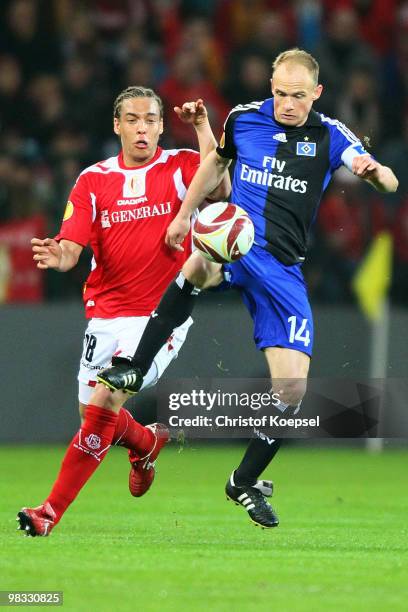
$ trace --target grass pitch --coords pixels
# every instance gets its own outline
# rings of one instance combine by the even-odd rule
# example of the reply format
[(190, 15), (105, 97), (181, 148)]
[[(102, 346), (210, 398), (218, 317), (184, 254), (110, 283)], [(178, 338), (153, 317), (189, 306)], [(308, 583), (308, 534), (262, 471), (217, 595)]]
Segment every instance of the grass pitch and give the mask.
[(371, 455), (359, 450), (282, 449), (266, 476), (271, 476), (275, 483), (274, 505), (282, 522), (276, 530), (262, 531), (251, 523), (243, 509), (226, 502), (223, 490), (227, 477), (242, 455), (243, 447), (216, 447), (190, 444), (181, 452), (173, 445), (161, 453), (156, 483), (144, 498), (134, 500), (127, 491), (128, 464), (124, 449), (113, 449), (92, 479), (49, 538), (26, 538), (16, 531), (15, 515), (21, 506), (39, 504), (48, 492), (64, 452), (63, 447), (8, 447), (0, 449), (1, 483), (0, 487), (1, 513), (0, 533), (2, 546), (0, 576), (0, 590), (63, 590), (65, 610), (84, 611), (236, 611), (406, 610), (408, 598), (408, 528), (408, 452), (391, 450), (379, 455)]

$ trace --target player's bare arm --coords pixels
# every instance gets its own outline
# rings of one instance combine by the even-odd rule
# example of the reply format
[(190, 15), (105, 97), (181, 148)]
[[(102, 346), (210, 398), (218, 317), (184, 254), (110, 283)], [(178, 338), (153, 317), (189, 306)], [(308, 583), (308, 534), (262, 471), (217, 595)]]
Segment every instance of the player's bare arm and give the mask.
[(62, 240), (59, 242), (52, 238), (39, 239), (34, 237), (31, 241), (33, 253), (33, 258), (37, 263), (38, 269), (53, 269), (60, 272), (65, 272), (73, 268), (77, 263), (83, 247), (77, 243), (69, 240)]
[[(184, 103), (181, 108), (176, 106), (174, 110), (182, 122), (193, 125), (196, 132), (199, 145), (200, 159), (202, 163), (209, 153), (215, 150), (218, 144), (209, 123), (207, 110), (202, 99), (200, 98), (195, 101)], [(222, 179), (213, 192), (208, 194), (210, 200), (221, 200), (227, 197), (231, 191), (231, 184), (229, 174), (226, 172)]]
[(183, 250), (181, 244), (190, 229), (190, 222), (192, 214), (209, 195), (213, 193), (224, 177), (231, 162), (231, 160), (220, 156), (216, 151), (212, 151), (201, 164), (190, 185), (185, 198), (179, 212), (167, 229), (166, 244), (179, 251)]
[(370, 156), (366, 154), (354, 157), (352, 164), (352, 172), (357, 176), (365, 180), (378, 191), (384, 193), (395, 192), (398, 187), (398, 180), (393, 172), (389, 167), (381, 165), (378, 161), (375, 160)]

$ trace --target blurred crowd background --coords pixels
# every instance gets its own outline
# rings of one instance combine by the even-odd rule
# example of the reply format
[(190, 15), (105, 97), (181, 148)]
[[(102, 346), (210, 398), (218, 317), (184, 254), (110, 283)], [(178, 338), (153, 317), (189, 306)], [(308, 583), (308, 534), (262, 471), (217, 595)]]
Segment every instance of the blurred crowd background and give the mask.
[(86, 254), (77, 268), (68, 274), (39, 274), (32, 263), (28, 240), (34, 235), (45, 236), (57, 233), (69, 191), (83, 167), (118, 153), (118, 142), (112, 131), (112, 107), (114, 98), (125, 86), (138, 84), (155, 88), (165, 102), (165, 132), (161, 141), (162, 147), (197, 147), (192, 129), (179, 122), (172, 109), (183, 102), (203, 97), (216, 135), (221, 136), (223, 120), (233, 105), (270, 97), (271, 64), (278, 52), (297, 45), (313, 53), (320, 63), (324, 93), (315, 108), (346, 123), (382, 163), (392, 166), (401, 184), (397, 194), (382, 196), (346, 171), (338, 171), (322, 202), (304, 271), (313, 301), (344, 303), (353, 300), (350, 283), (357, 265), (374, 235), (387, 228), (394, 237), (394, 267), (391, 294), (394, 301), (406, 304), (408, 287), (408, 0), (2, 0), (0, 10), (0, 302), (59, 300), (80, 296), (82, 283), (89, 268)]

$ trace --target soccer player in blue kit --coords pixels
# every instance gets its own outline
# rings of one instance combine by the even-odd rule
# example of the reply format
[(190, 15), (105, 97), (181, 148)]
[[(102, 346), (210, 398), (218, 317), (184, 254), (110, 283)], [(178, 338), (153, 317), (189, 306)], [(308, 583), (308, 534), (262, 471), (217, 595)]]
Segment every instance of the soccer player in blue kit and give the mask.
[[(273, 98), (236, 106), (228, 115), (219, 146), (202, 163), (189, 188), (179, 213), (168, 228), (166, 243), (178, 250), (190, 227), (192, 214), (218, 185), (231, 162), (235, 160), (231, 201), (247, 211), (255, 225), (255, 243), (250, 252), (238, 262), (222, 266), (205, 260), (198, 252), (192, 254), (177, 277), (168, 288), (148, 324), (133, 360), (115, 359), (111, 367), (100, 373), (97, 379), (111, 390), (122, 388), (133, 394), (138, 390), (159, 346), (190, 315), (199, 289), (214, 287), (226, 280), (239, 290), (254, 322), (254, 338), (257, 348), (264, 352), (273, 382), (273, 391), (278, 390), (282, 406), (297, 408), (305, 393), (313, 340), (313, 319), (301, 268), (306, 255), (308, 234), (323, 193), (336, 169), (343, 165), (381, 192), (394, 192), (399, 184), (391, 169), (380, 164), (363, 147), (361, 143), (345, 125), (312, 109), (313, 102), (320, 97), (323, 87), (318, 82), (319, 65), (310, 54), (300, 49), (291, 49), (280, 54), (274, 61), (271, 83)], [(258, 479), (280, 448), (280, 440), (270, 438), (262, 431), (256, 431), (239, 466), (232, 473), (226, 485), (227, 496), (244, 507), (255, 524), (268, 528), (278, 526), (278, 518), (266, 498), (272, 494), (272, 483)]]

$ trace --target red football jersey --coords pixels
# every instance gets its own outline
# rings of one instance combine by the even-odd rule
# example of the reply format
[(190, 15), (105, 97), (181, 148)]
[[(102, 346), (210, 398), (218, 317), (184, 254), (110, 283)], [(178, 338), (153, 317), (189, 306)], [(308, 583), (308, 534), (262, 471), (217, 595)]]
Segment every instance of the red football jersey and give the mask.
[(166, 246), (165, 239), (167, 227), (177, 214), (188, 187), (199, 165), (200, 157), (197, 152), (189, 150), (164, 150), (159, 147), (153, 159), (143, 166), (129, 168), (124, 165), (122, 153), (89, 167), (81, 173), (70, 195), (60, 232), (55, 239), (67, 239), (84, 246), (90, 244), (93, 251), (92, 270), (85, 284), (84, 300), (87, 317), (110, 318), (122, 316), (148, 316), (157, 305), (164, 291), (191, 253), (191, 233), (187, 236), (183, 244), (185, 252), (178, 252)]

